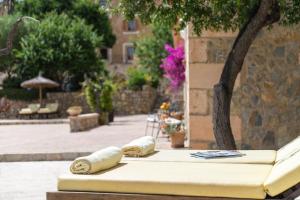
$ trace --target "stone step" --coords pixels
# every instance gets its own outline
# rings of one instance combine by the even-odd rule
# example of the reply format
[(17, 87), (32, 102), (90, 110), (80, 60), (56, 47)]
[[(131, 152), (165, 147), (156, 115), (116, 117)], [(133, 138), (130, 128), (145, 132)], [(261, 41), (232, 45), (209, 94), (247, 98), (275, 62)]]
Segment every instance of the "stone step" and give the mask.
[(23, 119), (21, 120), (0, 120), (0, 125), (18, 125), (35, 124), (69, 124), (69, 119), (29, 119), (27, 120)]
[(63, 152), (61, 153), (42, 153), (22, 154), (0, 154), (0, 162), (22, 162), (41, 161), (71, 161), (77, 158), (82, 156), (86, 156), (92, 153), (93, 152)]

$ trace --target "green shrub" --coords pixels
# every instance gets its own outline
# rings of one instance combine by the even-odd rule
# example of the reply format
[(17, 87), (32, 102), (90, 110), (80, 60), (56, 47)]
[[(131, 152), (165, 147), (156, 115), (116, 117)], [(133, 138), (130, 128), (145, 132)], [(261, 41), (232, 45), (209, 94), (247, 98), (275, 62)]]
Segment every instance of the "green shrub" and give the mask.
[(40, 97), (39, 96), (38, 90), (32, 89), (34, 90), (30, 90), (15, 88), (8, 88), (10, 89), (6, 89), (0, 90), (0, 98), (3, 97), (5, 97), (11, 100), (19, 100), (31, 102), (30, 101), (36, 100)]
[(134, 90), (142, 90), (143, 86), (147, 83), (147, 78), (146, 74), (144, 70), (139, 68), (132, 67), (128, 69), (127, 73), (128, 77), (127, 84), (129, 89)]
[(15, 76), (11, 76), (13, 77), (8, 77), (4, 79), (3, 84), (3, 88), (7, 89), (12, 88), (20, 88), (20, 86), (22, 82), (23, 81), (19, 78)]
[(84, 93), (87, 103), (92, 111), (97, 112), (109, 112), (113, 110), (113, 101), (112, 97), (114, 90), (114, 86), (111, 81), (106, 78), (108, 77), (99, 76), (95, 76), (92, 78), (88, 78), (85, 80), (83, 85)]
[(113, 98), (112, 96), (114, 91), (114, 87), (112, 82), (108, 80), (106, 80), (103, 84), (103, 88), (100, 97), (100, 110), (104, 112), (109, 112), (113, 111)]
[(92, 25), (94, 30), (99, 36), (103, 36), (103, 42), (104, 46), (108, 47), (112, 47), (116, 40), (116, 38), (112, 31), (112, 28), (109, 19), (108, 15), (105, 10), (101, 8), (99, 4), (94, 2), (93, 0), (23, 0), (21, 1), (17, 1), (15, 8), (16, 11), (28, 16), (34, 16), (42, 20), (47, 17), (47, 13), (53, 12), (57, 14), (61, 14), (63, 13), (67, 15), (72, 18), (78, 17), (86, 21), (87, 25)]
[(161, 60), (167, 56), (167, 52), (165, 51), (164, 47), (166, 43), (172, 43), (172, 39), (171, 28), (157, 24), (152, 25), (152, 35), (140, 39), (135, 42), (135, 54), (138, 59), (138, 67), (146, 71), (150, 78), (150, 83), (152, 87), (157, 88), (159, 84), (159, 82), (163, 75), (163, 71), (160, 66), (161, 64)]
[(49, 14), (33, 31), (23, 37), (20, 44), (22, 47), (14, 52), (18, 60), (18, 64), (16, 66), (15, 74), (23, 80), (29, 79), (35, 77), (41, 70), (44, 76), (61, 83), (64, 78), (64, 74), (67, 74), (75, 79), (78, 83), (84, 81), (84, 74), (87, 74), (91, 72), (101, 72), (105, 71), (104, 64), (95, 52), (95, 48), (101, 44), (101, 38), (93, 31), (93, 27), (86, 24), (85, 21), (78, 18), (72, 19), (64, 14), (59, 15), (55, 14)]

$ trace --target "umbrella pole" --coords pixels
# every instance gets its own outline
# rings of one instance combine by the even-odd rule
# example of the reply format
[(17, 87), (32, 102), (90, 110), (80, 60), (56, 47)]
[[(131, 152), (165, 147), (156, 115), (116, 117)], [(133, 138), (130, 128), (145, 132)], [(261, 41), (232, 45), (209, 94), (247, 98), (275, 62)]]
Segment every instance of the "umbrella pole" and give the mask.
[(39, 93), (40, 103), (40, 107), (42, 107), (42, 87), (39, 87)]

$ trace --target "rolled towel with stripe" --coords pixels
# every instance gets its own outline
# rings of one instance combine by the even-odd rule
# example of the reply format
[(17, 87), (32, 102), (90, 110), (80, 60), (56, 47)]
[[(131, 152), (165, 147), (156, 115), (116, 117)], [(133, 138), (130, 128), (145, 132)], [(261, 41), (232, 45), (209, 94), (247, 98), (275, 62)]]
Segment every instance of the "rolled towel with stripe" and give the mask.
[(153, 137), (149, 136), (145, 136), (134, 140), (127, 144), (122, 147), (123, 154), (126, 156), (131, 157), (140, 157), (148, 155), (154, 152), (155, 148), (155, 140)]
[(94, 173), (111, 168), (119, 164), (123, 154), (121, 149), (117, 147), (111, 146), (93, 153), (88, 156), (80, 157), (74, 160), (70, 167), (70, 171), (75, 174), (90, 174)]

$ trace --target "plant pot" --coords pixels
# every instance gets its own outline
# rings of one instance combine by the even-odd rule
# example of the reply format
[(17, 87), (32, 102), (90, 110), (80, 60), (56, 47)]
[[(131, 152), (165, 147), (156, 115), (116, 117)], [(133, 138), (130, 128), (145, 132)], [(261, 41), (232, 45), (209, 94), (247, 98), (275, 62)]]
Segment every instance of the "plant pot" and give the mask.
[(185, 115), (181, 112), (173, 112), (169, 115), (172, 117), (179, 120), (183, 120), (184, 116)]
[(105, 125), (109, 124), (109, 113), (107, 112), (102, 112), (101, 114), (100, 112), (99, 119), (99, 125)]
[(109, 122), (113, 122), (114, 120), (114, 111), (110, 111), (112, 112), (109, 112)]
[(185, 133), (182, 131), (177, 132), (172, 134), (170, 134), (171, 142), (171, 147), (174, 148), (180, 148), (184, 147)]
[(74, 106), (70, 107), (67, 111), (67, 112), (69, 115), (70, 116), (79, 116), (77, 115), (81, 114), (82, 110), (82, 107), (78, 106)]

